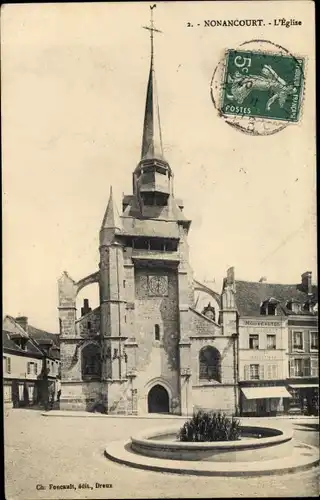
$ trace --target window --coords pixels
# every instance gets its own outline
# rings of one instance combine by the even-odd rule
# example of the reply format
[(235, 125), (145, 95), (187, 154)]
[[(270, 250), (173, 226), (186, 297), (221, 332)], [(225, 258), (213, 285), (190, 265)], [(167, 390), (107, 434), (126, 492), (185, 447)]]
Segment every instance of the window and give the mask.
[(27, 374), (33, 374), (33, 375), (37, 374), (37, 363), (33, 362), (28, 362), (27, 365)]
[(214, 380), (221, 382), (221, 357), (220, 353), (216, 347), (208, 346), (201, 349), (199, 353), (199, 379)]
[(126, 286), (126, 280), (123, 280), (123, 288), (127, 287)]
[(259, 364), (250, 364), (250, 379), (253, 380), (259, 380)]
[(100, 377), (100, 350), (99, 346), (93, 343), (91, 343), (82, 348), (82, 377), (86, 378), (87, 377)]
[(286, 306), (288, 309), (294, 313), (299, 313), (301, 310), (301, 304), (295, 300), (294, 300), (290, 299), (292, 300), (287, 301)]
[(310, 358), (296, 358), (291, 361), (290, 366), (290, 376), (297, 377), (306, 377), (310, 376), (311, 372), (311, 367)]
[(249, 335), (249, 348), (252, 349), (259, 349), (259, 336), (257, 335)]
[(293, 332), (293, 349), (296, 350), (303, 350), (303, 333), (301, 332)]
[(310, 331), (310, 349), (313, 350), (318, 350), (318, 332), (316, 331)]
[(276, 335), (267, 335), (267, 349), (276, 349)]
[(90, 332), (91, 329), (91, 323), (89, 320), (87, 323), (87, 327)]
[(273, 315), (271, 316), (277, 315), (277, 307), (279, 303), (279, 301), (278, 300), (274, 298), (271, 298), (261, 303), (260, 308), (260, 314), (263, 315)]
[(268, 364), (267, 367), (267, 379), (272, 380), (276, 380), (278, 377), (278, 366), (275, 364)]
[(159, 324), (156, 324), (154, 328), (154, 330), (155, 340), (158, 341), (160, 340), (160, 329)]
[(300, 392), (298, 389), (290, 388), (290, 393), (292, 396), (292, 398), (290, 402), (290, 407), (300, 407), (300, 401), (301, 397), (300, 396)]
[(3, 358), (4, 362), (4, 368), (6, 373), (9, 374), (11, 373), (11, 358), (9, 357), (4, 356)]

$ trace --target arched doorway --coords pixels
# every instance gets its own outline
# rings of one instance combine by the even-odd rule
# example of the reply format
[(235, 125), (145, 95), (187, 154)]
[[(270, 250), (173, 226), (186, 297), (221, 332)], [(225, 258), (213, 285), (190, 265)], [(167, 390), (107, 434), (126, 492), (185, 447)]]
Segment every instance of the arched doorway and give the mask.
[(148, 413), (169, 413), (169, 396), (167, 391), (162, 385), (156, 384), (158, 385), (153, 386), (149, 392), (148, 397)]

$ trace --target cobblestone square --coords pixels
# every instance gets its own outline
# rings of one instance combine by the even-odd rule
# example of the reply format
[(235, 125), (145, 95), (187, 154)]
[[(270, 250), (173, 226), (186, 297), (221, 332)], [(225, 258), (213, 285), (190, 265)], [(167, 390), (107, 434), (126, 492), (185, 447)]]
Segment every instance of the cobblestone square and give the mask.
[[(301, 473), (250, 478), (200, 477), (160, 473), (134, 469), (111, 462), (104, 457), (104, 449), (107, 443), (114, 440), (129, 438), (134, 433), (145, 429), (164, 426), (163, 419), (121, 418), (46, 417), (36, 410), (17, 409), (5, 411), (5, 461), (6, 495), (7, 500), (111, 498), (210, 498), (233, 497), (317, 497), (319, 493), (319, 481), (318, 468)], [(318, 419), (303, 418), (294, 420), (277, 420), (277, 424), (283, 426), (293, 426), (296, 439), (310, 445), (319, 446)], [(58, 489), (54, 486), (74, 484), (76, 489)], [(177, 423), (172, 419), (169, 424)]]

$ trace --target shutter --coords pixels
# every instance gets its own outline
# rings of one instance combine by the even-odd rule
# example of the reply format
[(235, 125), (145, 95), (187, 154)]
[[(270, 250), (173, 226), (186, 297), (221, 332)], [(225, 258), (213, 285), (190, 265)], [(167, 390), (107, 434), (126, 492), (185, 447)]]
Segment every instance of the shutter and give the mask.
[(303, 376), (310, 376), (310, 358), (306, 358), (304, 359), (303, 360)]
[(316, 358), (311, 358), (311, 376), (314, 377), (318, 376), (318, 359)]
[(28, 362), (27, 365), (27, 374), (30, 374), (30, 362)]
[(290, 377), (294, 377), (295, 376), (294, 373), (294, 360), (289, 360), (289, 375)]
[(264, 379), (264, 367), (263, 365), (259, 365), (259, 379), (262, 380)]
[(268, 364), (267, 367), (267, 379), (272, 379), (272, 365)]
[(249, 380), (250, 378), (250, 372), (249, 374), (250, 369), (249, 365), (245, 365), (244, 368), (244, 380)]
[(10, 375), (11, 371), (11, 359), (9, 356), (7, 359), (7, 373), (9, 373)]
[(272, 369), (273, 373), (273, 379), (277, 379), (278, 377), (278, 367), (275, 363), (275, 365), (272, 365), (273, 371)]

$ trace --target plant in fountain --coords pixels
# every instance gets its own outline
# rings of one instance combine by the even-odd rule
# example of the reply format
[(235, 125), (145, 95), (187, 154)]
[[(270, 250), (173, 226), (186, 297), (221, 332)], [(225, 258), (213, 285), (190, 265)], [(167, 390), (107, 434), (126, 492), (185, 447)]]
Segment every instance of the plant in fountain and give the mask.
[(198, 411), (191, 419), (184, 423), (177, 436), (179, 441), (196, 442), (228, 441), (239, 440), (241, 435), (240, 426), (240, 421), (234, 417), (230, 417), (220, 412), (217, 413), (213, 412), (206, 412)]

